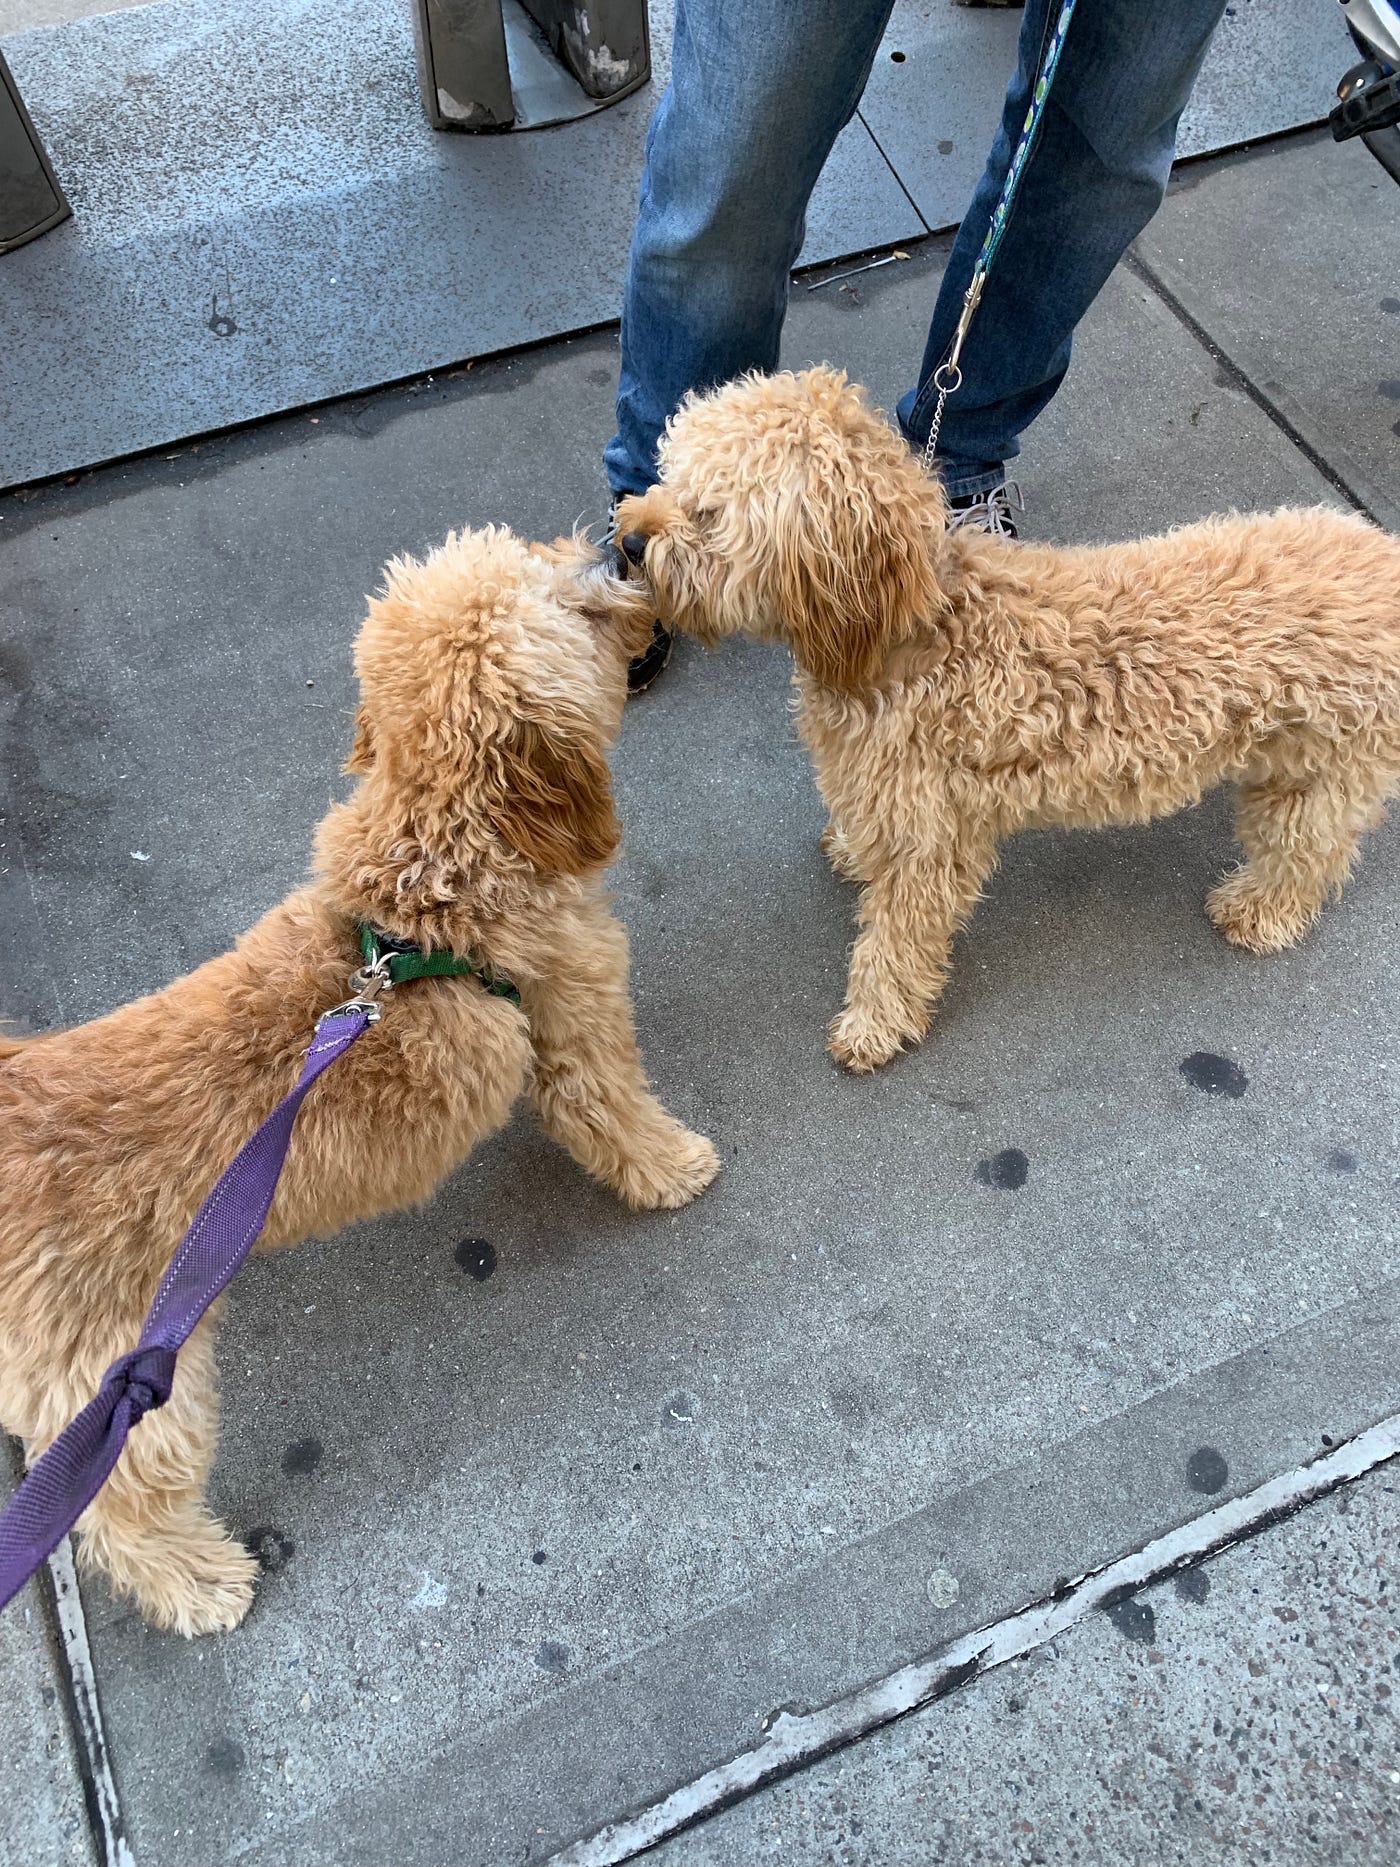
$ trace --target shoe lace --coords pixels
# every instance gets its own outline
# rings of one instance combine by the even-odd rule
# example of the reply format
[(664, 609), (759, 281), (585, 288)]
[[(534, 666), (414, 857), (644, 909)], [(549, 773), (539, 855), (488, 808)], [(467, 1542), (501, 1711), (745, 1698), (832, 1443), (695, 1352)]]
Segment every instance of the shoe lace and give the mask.
[(1007, 481), (952, 508), (949, 514), (949, 529), (972, 528), (1003, 537), (1015, 538), (1017, 534), (1011, 511), (1024, 511), (1024, 502), (1018, 483)]

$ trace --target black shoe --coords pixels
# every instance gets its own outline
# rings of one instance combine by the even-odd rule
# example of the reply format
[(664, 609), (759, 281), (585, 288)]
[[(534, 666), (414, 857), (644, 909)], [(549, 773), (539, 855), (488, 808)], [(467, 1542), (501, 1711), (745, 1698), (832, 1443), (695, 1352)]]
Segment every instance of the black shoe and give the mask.
[[(630, 661), (628, 672), (628, 694), (637, 694), (647, 689), (665, 669), (669, 662), (673, 646), (673, 636), (657, 618), (653, 623), (652, 641), (644, 653)], [(605, 538), (613, 542), (616, 522), (617, 497), (615, 494), (610, 500)]]
[(628, 672), (628, 689), (630, 694), (637, 694), (648, 688), (667, 666), (671, 656), (673, 644), (672, 634), (656, 619), (653, 624), (652, 642), (645, 652), (630, 662)]
[(1014, 540), (1018, 537), (1017, 527), (1011, 515), (1013, 505), (1017, 511), (1025, 509), (1019, 488), (1015, 482), (1004, 482), (991, 490), (949, 498), (949, 529), (973, 529)]

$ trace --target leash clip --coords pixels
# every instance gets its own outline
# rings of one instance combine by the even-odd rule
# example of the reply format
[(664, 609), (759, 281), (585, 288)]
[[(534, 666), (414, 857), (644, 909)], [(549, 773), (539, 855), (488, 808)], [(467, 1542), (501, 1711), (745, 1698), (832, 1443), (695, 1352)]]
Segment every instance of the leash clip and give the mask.
[(324, 1012), (317, 1020), (315, 1028), (318, 1032), (329, 1019), (359, 1011), (365, 1012), (369, 1025), (380, 1021), (383, 1007), (377, 1002), (380, 992), (393, 990), (391, 967), (392, 953), (380, 951), (373, 961), (349, 975), (348, 983), (354, 996)]

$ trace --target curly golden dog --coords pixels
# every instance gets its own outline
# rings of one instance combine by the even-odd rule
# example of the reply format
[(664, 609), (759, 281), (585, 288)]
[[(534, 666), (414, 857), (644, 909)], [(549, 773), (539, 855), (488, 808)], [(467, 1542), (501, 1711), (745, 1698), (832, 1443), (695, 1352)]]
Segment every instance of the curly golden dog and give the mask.
[(1196, 802), (1211, 785), (1233, 781), (1244, 861), (1210, 893), (1206, 910), (1226, 939), (1260, 954), (1296, 943), (1349, 873), (1359, 840), (1400, 778), (1400, 542), (1360, 519), (1323, 508), (1213, 519), (1138, 543), (1064, 550), (948, 528), (942, 491), (844, 375), (822, 368), (742, 380), (684, 404), (662, 441), (660, 485), (620, 506), (617, 530), (667, 621), (709, 643), (734, 632), (786, 641), (795, 659), (801, 728), (830, 818), (822, 841), (837, 872), (863, 884), (845, 1007), (830, 1026), (830, 1053), (850, 1070), (871, 1070), (923, 1035), (949, 970), (950, 940), (971, 914), (1005, 836), (1028, 826), (1093, 826), (1150, 820)]
[[(266, 915), (231, 950), (161, 991), (80, 1028), (0, 1044), (0, 1417), (35, 1457), (92, 1396), (108, 1363), (132, 1346), (164, 1268), (215, 1176), (296, 1080), (317, 1016), (346, 997), (361, 921), (423, 948), (475, 954), (518, 987), (521, 1009), (470, 977), (432, 978), (394, 990), (379, 1022), (309, 1095), (261, 1243), (279, 1246), (425, 1200), (478, 1142), (501, 1127), (527, 1084), (543, 1127), (583, 1167), (636, 1208), (682, 1206), (710, 1183), (719, 1163), (710, 1142), (673, 1121), (649, 1090), (633, 1033), (624, 932), (605, 904), (602, 875), (620, 840), (604, 751), (620, 725), (628, 660), (650, 640), (651, 608), (584, 545), (528, 548), (501, 528), (454, 536), (424, 562), (396, 561), (363, 626), (356, 653), (361, 696), (350, 770), (359, 783), (320, 825), (313, 881)], [(249, 1606), (257, 1564), (202, 1502), (218, 1435), (213, 1311), (183, 1350), (169, 1405), (137, 1424), (117, 1468), (81, 1521), (82, 1554), (155, 1623), (191, 1635), (236, 1625)]]

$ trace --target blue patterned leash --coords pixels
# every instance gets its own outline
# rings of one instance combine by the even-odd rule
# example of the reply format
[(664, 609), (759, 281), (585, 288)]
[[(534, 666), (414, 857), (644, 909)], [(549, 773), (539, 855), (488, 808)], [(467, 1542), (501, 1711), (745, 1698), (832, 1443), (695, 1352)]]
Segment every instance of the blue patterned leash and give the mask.
[(963, 302), (963, 309), (946, 357), (935, 372), (933, 382), (938, 398), (922, 460), (924, 471), (932, 473), (946, 400), (961, 387), (960, 354), (983, 290), (986, 277), (1004, 234), (1016, 193), (1036, 138), (1076, 0), (1064, 0), (1042, 59), (1023, 127)]

